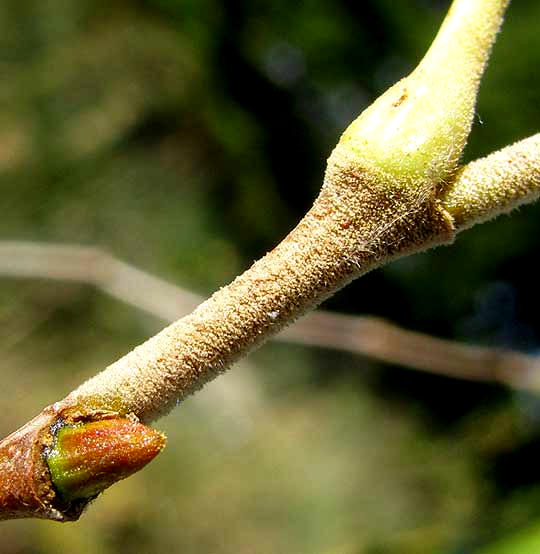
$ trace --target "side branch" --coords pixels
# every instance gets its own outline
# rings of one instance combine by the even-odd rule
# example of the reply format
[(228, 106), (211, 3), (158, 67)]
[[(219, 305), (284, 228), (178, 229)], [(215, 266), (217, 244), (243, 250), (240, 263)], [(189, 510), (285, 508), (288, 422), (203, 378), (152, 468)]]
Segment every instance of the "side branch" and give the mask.
[(481, 223), (508, 212), (523, 204), (532, 202), (540, 196), (540, 133), (508, 146), (481, 159), (472, 162), (460, 169), (455, 178), (443, 193), (441, 201), (445, 209), (453, 216), (457, 231), (462, 231), (476, 224)]

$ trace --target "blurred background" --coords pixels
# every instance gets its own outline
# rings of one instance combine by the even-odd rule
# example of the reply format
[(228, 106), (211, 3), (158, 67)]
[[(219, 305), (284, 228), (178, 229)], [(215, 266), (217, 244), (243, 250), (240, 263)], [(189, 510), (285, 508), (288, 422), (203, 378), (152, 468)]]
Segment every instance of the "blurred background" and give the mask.
[[(319, 189), (326, 159), (345, 127), (372, 100), (415, 66), (432, 40), (450, 2), (431, 0), (308, 0), (304, 2), (185, 0), (48, 0), (3, 0), (0, 4), (0, 176), (2, 215), (0, 219), (0, 276), (1, 432), (5, 435), (158, 330), (165, 321), (80, 282), (7, 275), (15, 265), (32, 264), (31, 250), (1, 249), (4, 240), (96, 246), (138, 268), (204, 297), (227, 282), (280, 241), (310, 206)], [(331, 554), (388, 553), (494, 554), (540, 552), (540, 401), (536, 394), (407, 369), (336, 350), (276, 343), (265, 346), (156, 424), (168, 435), (168, 447), (146, 470), (108, 490), (76, 524), (13, 520), (0, 525), (1, 554), (84, 553)], [(538, 277), (533, 265), (539, 254), (540, 204), (465, 232), (453, 246), (410, 257), (365, 276), (327, 302), (323, 308), (350, 314), (372, 314), (413, 330), (466, 343), (537, 353), (540, 335)], [(540, 130), (540, 5), (537, 0), (513, 2), (484, 80), (466, 160), (471, 160)], [(153, 297), (153, 290), (135, 286), (134, 295)]]

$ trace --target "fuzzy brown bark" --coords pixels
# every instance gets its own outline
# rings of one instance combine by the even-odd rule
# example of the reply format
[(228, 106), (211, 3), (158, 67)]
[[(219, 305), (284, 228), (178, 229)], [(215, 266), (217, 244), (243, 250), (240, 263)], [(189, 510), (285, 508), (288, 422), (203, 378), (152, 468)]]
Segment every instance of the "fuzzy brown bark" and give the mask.
[(372, 181), (359, 169), (351, 166), (346, 158), (339, 154), (327, 176), (327, 182), (313, 207), (295, 229), (274, 249), (229, 285), (216, 293), (191, 314), (168, 327), (82, 386), (64, 400), (67, 405), (82, 406), (134, 414), (145, 423), (166, 412), (185, 396), (195, 391), (242, 356), (355, 278), (394, 258), (453, 240), (452, 219), (437, 205), (433, 191), (412, 192)]

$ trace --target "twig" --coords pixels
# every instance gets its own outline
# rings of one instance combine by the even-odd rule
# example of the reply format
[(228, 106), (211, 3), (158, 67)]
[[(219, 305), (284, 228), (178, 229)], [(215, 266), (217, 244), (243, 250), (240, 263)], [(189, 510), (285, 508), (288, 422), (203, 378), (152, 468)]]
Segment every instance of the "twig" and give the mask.
[[(432, 45), (414, 72), (384, 93), (348, 127), (329, 159), (321, 192), (313, 206), (292, 232), (273, 250), (187, 316), (174, 323), (45, 410), (37, 418), (0, 443), (0, 517), (39, 517), (74, 520), (107, 480), (101, 472), (100, 460), (84, 469), (91, 482), (79, 482), (64, 498), (46, 466), (55, 440), (60, 440), (60, 428), (68, 427), (65, 437), (75, 437), (75, 444), (56, 453), (54, 467), (68, 467), (71, 449), (83, 448), (76, 459), (87, 459), (88, 444), (104, 429), (127, 429), (126, 419), (150, 421), (169, 411), (180, 399), (197, 390), (242, 357), (354, 279), (397, 258), (453, 241), (461, 226), (457, 220), (460, 207), (452, 212), (445, 207), (445, 193), (457, 176), (458, 162), (471, 129), (479, 83), (509, 0), (455, 0)], [(124, 447), (112, 450), (112, 467), (126, 467), (126, 459), (119, 465)], [(118, 445), (130, 443), (128, 438), (114, 437)], [(465, 196), (462, 203), (476, 205), (476, 199)], [(500, 211), (498, 205), (489, 202), (491, 211)], [(530, 170), (527, 163), (517, 173)], [(80, 434), (73, 429), (83, 426)]]
[(483, 158), (472, 162), (459, 170), (455, 178), (447, 187), (443, 195), (442, 202), (445, 208), (452, 216), (458, 231), (462, 231), (474, 225), (491, 219), (503, 213), (507, 213), (523, 204), (535, 201), (540, 195), (540, 132), (506, 147)]

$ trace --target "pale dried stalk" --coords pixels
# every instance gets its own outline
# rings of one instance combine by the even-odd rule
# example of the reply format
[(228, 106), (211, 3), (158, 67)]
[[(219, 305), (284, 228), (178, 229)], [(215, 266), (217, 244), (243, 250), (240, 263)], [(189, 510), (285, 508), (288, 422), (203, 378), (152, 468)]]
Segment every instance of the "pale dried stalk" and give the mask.
[(0, 241), (0, 275), (17, 278), (34, 278), (53, 279), (91, 284), (111, 296), (167, 321), (173, 321), (193, 310), (203, 300), (199, 296), (147, 273), (95, 247), (75, 245), (18, 241)]
[(280, 335), (283, 341), (342, 350), (359, 354), (388, 363), (393, 363), (429, 373), (473, 381), (500, 383), (518, 390), (540, 393), (540, 361), (538, 357), (507, 350), (463, 344), (404, 329), (376, 317), (368, 317), (350, 316), (325, 312), (316, 312), (304, 318), (301, 325), (295, 325), (288, 328)]
[[(475, 381), (498, 382), (514, 388), (539, 392), (538, 382), (531, 379), (540, 372), (540, 361), (537, 357), (506, 350), (462, 344), (403, 329), (377, 317), (347, 315), (318, 310), (306, 315), (272, 338), (278, 341), (347, 351), (381, 361), (440, 375)], [(172, 321), (194, 308), (203, 300), (199, 296), (138, 269), (96, 248), (79, 246), (15, 241), (0, 241), (0, 274), (15, 277), (45, 278), (76, 281), (91, 284), (114, 297), (165, 321)], [(218, 380), (221, 385), (219, 392), (226, 398), (233, 393), (226, 385), (230, 381)], [(253, 400), (256, 395), (256, 386), (250, 382), (247, 393)], [(529, 175), (525, 173), (515, 178), (530, 183)], [(521, 151), (521, 142), (504, 150)], [(540, 145), (535, 159), (540, 167)], [(233, 386), (246, 386), (244, 381)], [(540, 181), (535, 187), (540, 193)], [(456, 182), (452, 185), (459, 188), (460, 184)], [(524, 188), (516, 184), (517, 189)]]

